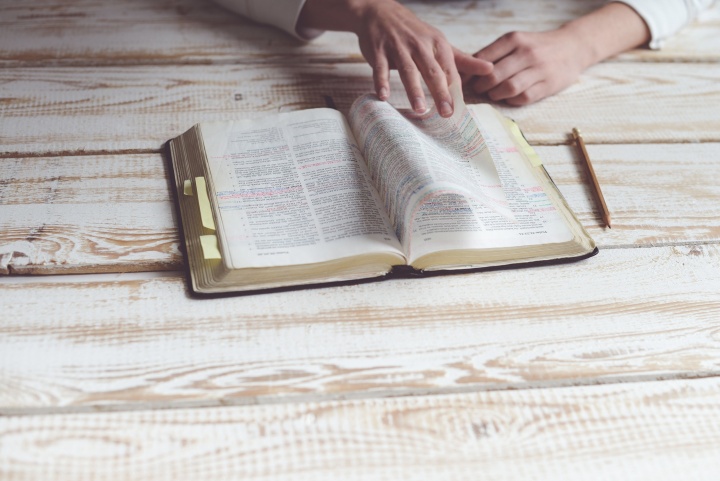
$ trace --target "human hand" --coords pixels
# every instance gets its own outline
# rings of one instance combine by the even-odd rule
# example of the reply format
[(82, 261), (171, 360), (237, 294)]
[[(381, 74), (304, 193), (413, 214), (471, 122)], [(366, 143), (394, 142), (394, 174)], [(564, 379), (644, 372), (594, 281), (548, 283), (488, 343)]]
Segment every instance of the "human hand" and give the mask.
[(494, 102), (503, 100), (508, 104), (518, 106), (535, 102), (564, 89), (576, 81), (582, 71), (590, 66), (614, 55), (647, 43), (650, 38), (650, 31), (641, 16), (630, 6), (617, 2), (611, 2), (552, 31), (532, 33), (526, 32), (512, 32), (501, 37), (475, 54), (474, 56), (494, 63), (493, 73), (472, 78), (472, 73), (461, 71), (464, 79), (476, 93), (486, 93)]
[(368, 1), (360, 13), (360, 20), (355, 31), (358, 36), (361, 52), (372, 68), (375, 88), (378, 97), (383, 100), (387, 99), (390, 91), (389, 70), (397, 69), (413, 109), (419, 113), (427, 109), (422, 80), (426, 83), (441, 116), (448, 117), (452, 115), (454, 107), (449, 89), (450, 84), (461, 81), (458, 68), (470, 74), (480, 76), (489, 74), (493, 68), (491, 63), (481, 58), (477, 58), (453, 48), (440, 31), (417, 18), (410, 10), (395, 1), (377, 0)]
[(529, 104), (561, 91), (576, 81), (582, 71), (593, 63), (592, 49), (579, 40), (571, 29), (562, 28), (545, 32), (512, 32), (504, 35), (478, 52), (473, 56), (495, 63), (491, 74), (472, 78), (463, 71), (466, 81), (474, 92), (481, 94), (485, 92), (492, 101), (504, 101), (510, 105), (519, 106)]

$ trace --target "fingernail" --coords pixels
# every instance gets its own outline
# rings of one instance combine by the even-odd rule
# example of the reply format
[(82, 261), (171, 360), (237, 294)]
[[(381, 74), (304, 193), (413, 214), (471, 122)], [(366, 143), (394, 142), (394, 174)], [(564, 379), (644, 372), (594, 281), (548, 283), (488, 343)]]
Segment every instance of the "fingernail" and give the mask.
[(440, 112), (441, 116), (446, 117), (452, 116), (453, 110), (451, 106), (448, 102), (444, 101), (443, 100), (440, 104)]
[(383, 87), (383, 88), (380, 89), (379, 93), (379, 97), (381, 100), (385, 100), (388, 96), (388, 89)]
[(425, 101), (424, 99), (420, 97), (416, 97), (413, 103), (413, 109), (417, 112), (423, 112), (426, 110), (426, 106)]

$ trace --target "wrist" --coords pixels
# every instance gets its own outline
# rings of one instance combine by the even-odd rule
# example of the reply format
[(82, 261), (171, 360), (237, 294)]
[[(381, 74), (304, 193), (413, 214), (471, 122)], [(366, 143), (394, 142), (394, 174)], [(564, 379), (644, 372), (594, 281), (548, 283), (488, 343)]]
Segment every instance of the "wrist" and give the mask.
[(585, 68), (618, 54), (647, 43), (650, 38), (650, 32), (644, 21), (635, 10), (625, 4), (617, 2), (611, 2), (590, 13), (565, 24), (559, 29), (568, 32), (579, 45), (583, 53), (584, 61), (589, 63), (582, 66)]
[(569, 22), (561, 26), (558, 31), (566, 37), (565, 40), (569, 45), (573, 45), (577, 50), (576, 58), (582, 71), (608, 57), (604, 51), (603, 47), (594, 34), (592, 30), (587, 28), (584, 24), (583, 17)]

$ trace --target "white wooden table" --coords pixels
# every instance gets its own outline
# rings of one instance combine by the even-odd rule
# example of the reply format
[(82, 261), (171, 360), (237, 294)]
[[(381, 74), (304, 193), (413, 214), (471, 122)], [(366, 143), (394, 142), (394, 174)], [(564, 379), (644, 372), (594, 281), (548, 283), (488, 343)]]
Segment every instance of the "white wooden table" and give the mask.
[[(601, 248), (599, 256), (573, 264), (198, 301), (189, 298), (162, 143), (202, 120), (249, 117), (266, 112), (325, 106), (327, 96), (343, 111), (356, 96), (372, 89), (370, 71), (360, 57), (352, 34), (329, 33), (304, 46), (271, 29), (254, 25), (201, 0), (38, 0), (31, 2), (0, 1), (0, 337), (0, 480), (323, 480), (595, 479), (718, 480), (720, 463), (720, 8), (715, 8), (657, 52), (636, 50), (588, 70), (576, 85), (550, 99), (522, 109), (500, 108), (518, 122), (564, 195)], [(423, 18), (441, 28), (456, 46), (473, 52), (506, 31), (548, 29), (603, 2), (508, 0), (496, 2), (425, 2), (408, 4)], [(613, 218), (613, 230), (603, 229), (579, 160), (567, 136), (574, 125), (583, 131)]]

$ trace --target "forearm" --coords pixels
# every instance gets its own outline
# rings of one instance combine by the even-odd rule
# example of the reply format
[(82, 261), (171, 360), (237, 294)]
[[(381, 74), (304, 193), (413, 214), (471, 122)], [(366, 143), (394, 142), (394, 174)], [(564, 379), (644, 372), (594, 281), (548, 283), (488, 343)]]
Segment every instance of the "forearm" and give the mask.
[(650, 32), (645, 22), (634, 9), (622, 3), (612, 2), (586, 15), (567, 23), (560, 28), (571, 34), (582, 46), (585, 55), (580, 60), (586, 68), (608, 58), (628, 50), (647, 44), (650, 39)]

